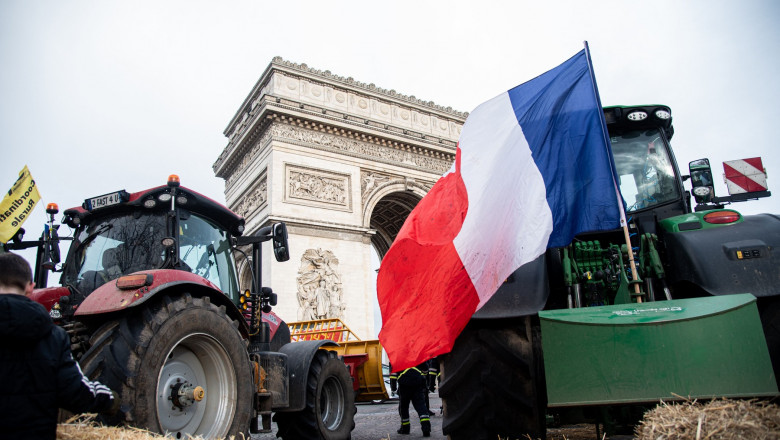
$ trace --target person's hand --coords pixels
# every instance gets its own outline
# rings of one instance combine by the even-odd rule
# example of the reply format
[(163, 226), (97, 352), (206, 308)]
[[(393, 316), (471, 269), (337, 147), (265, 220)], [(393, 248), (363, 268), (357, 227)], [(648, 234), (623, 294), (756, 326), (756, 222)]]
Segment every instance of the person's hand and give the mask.
[(119, 411), (121, 403), (121, 401), (119, 396), (115, 391), (111, 391), (112, 394), (111, 407), (103, 413), (109, 416), (113, 416), (116, 415)]

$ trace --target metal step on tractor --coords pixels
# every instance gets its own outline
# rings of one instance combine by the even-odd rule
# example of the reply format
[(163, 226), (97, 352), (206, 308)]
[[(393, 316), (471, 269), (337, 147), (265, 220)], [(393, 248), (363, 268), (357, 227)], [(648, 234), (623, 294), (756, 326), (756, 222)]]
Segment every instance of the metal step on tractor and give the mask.
[[(338, 343), (326, 338), (292, 341), (288, 326), (272, 310), (278, 296), (261, 283), (262, 242), (271, 241), (276, 261), (289, 260), (286, 224), (272, 223), (251, 236), (243, 236), (245, 220), (210, 198), (179, 185), (178, 177), (172, 175), (164, 185), (131, 194), (124, 190), (86, 199), (82, 206), (65, 210), (62, 223), (73, 229), (72, 237), (60, 238), (54, 220), (56, 205), (47, 207), (50, 219), (40, 240), (24, 241), (22, 232), (4, 246), (8, 250), (38, 247), (34, 279), (38, 286), (47, 286), (48, 271), (61, 271), (60, 286), (34, 290), (33, 299), (48, 309), (53, 320), (70, 334), (73, 352), (86, 375), (117, 390), (122, 402), (118, 415), (101, 420), (110, 424), (126, 424), (181, 438), (191, 435), (207, 438), (224, 438), (252, 432), (270, 432), (272, 419), (278, 426), (277, 436), (286, 439), (347, 439), (354, 428), (355, 399), (361, 395), (357, 369), (349, 369), (337, 351)], [(240, 292), (233, 252), (252, 246), (253, 289)], [(73, 240), (64, 262), (60, 264), (59, 241)]]
[[(723, 397), (766, 398), (779, 395), (776, 380), (780, 372), (780, 218), (775, 214), (743, 215), (725, 205), (771, 195), (765, 187), (724, 197), (714, 195), (712, 172), (707, 158), (690, 162), (688, 175), (681, 174), (669, 142), (674, 132), (670, 108), (662, 105), (603, 108), (620, 188), (627, 207), (628, 233), (621, 230), (581, 234), (569, 246), (553, 249), (509, 277), (490, 301), (474, 315), (449, 354), (442, 356), (442, 379), (439, 391), (444, 403), (443, 431), (452, 439), (545, 438), (546, 424), (588, 421), (603, 424), (609, 433), (631, 428), (646, 409), (663, 401)], [(683, 183), (690, 179), (693, 191), (686, 190)]]

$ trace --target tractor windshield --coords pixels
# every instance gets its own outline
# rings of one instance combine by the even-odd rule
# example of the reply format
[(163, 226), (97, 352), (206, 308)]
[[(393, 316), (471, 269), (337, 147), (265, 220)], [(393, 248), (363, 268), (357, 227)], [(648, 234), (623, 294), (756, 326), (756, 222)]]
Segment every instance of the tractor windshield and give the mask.
[(180, 216), (179, 231), (179, 254), (181, 260), (190, 271), (203, 277), (218, 286), (222, 292), (233, 299), (237, 299), (237, 286), (238, 286), (229, 237), (225, 230), (208, 220), (194, 214), (189, 216)]
[(611, 144), (619, 181), (620, 190), (628, 208), (629, 212), (651, 208), (678, 199), (680, 195), (675, 173), (664, 139), (657, 129), (638, 131), (631, 131), (615, 136), (611, 136)]
[(120, 276), (138, 271), (159, 268), (163, 262), (164, 250), (162, 242), (166, 230), (165, 217), (146, 213), (138, 216), (118, 215), (99, 218), (85, 227), (80, 229), (74, 242), (76, 248), (69, 267), (64, 275), (64, 282), (75, 285), (80, 292), (89, 293), (103, 284)]
[(166, 250), (162, 240), (167, 236), (166, 217), (153, 211), (143, 212), (138, 211), (133, 215), (124, 214), (101, 217), (80, 229), (74, 242), (75, 250), (70, 258), (73, 263), (67, 266), (63, 281), (76, 287), (80, 292), (88, 294), (107, 282), (138, 271), (174, 267), (200, 275), (216, 285), (229, 297), (237, 297), (237, 279), (227, 232), (212, 222), (196, 214), (185, 211), (180, 212), (178, 225), (179, 263), (174, 263), (169, 257), (166, 261)]

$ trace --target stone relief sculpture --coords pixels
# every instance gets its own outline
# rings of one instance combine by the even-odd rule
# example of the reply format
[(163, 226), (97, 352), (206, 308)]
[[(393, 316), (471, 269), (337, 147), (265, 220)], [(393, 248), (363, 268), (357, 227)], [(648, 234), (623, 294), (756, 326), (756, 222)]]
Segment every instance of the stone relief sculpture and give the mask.
[(307, 249), (301, 258), (301, 265), (299, 269), (297, 280), (297, 294), (299, 303), (298, 320), (311, 320), (335, 318), (342, 318), (346, 307), (343, 302), (341, 277), (338, 271), (339, 261), (331, 251), (319, 249)]
[(345, 184), (343, 179), (335, 179), (298, 171), (291, 171), (289, 180), (290, 190), (290, 196), (296, 198), (334, 203), (342, 205), (346, 204), (346, 197)]
[(264, 174), (261, 181), (251, 190), (246, 193), (240, 200), (239, 204), (235, 209), (236, 212), (245, 217), (253, 210), (263, 205), (267, 200), (267, 179)]
[(386, 175), (381, 174), (370, 171), (361, 171), (361, 193), (364, 203), (368, 196), (374, 189), (380, 185), (389, 181), (390, 177)]

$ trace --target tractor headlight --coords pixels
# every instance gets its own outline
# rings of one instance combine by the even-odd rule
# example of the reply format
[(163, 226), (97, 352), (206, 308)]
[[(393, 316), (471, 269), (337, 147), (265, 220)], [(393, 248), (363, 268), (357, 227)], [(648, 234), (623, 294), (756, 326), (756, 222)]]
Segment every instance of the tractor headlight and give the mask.
[(655, 115), (658, 119), (665, 120), (667, 120), (671, 118), (670, 112), (667, 111), (662, 109), (658, 109), (660, 110), (656, 110)]
[(629, 114), (628, 113), (627, 118), (632, 121), (641, 121), (647, 118), (647, 113), (643, 111), (635, 111)]

